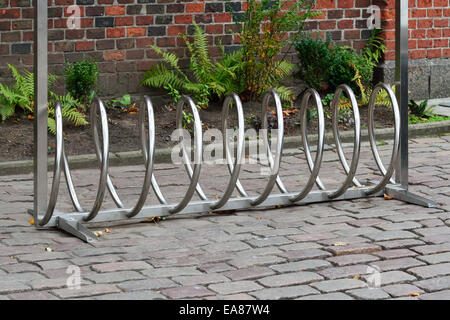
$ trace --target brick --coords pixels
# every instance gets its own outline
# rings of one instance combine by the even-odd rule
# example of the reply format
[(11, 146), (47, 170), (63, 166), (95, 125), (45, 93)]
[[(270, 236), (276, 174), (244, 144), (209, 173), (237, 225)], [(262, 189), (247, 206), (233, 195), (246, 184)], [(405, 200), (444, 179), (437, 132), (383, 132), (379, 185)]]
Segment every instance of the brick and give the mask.
[(209, 285), (208, 288), (218, 293), (219, 294), (224, 294), (224, 295), (244, 292), (248, 292), (258, 290), (263, 288), (255, 282), (253, 281), (243, 280), (245, 281), (237, 281), (221, 283), (213, 284)]
[(156, 268), (151, 270), (143, 271), (142, 273), (148, 277), (152, 278), (169, 277), (173, 277), (187, 275), (201, 275), (201, 272), (199, 271), (194, 267), (169, 267), (165, 268)]
[(308, 259), (318, 259), (327, 257), (332, 255), (330, 253), (323, 250), (317, 249), (307, 249), (303, 250), (292, 250), (282, 254), (282, 256), (287, 258), (290, 261), (294, 261)]
[(22, 255), (17, 255), (16, 257), (19, 261), (24, 262), (36, 262), (43, 261), (60, 259), (64, 259), (69, 258), (68, 254), (64, 252), (47, 252), (43, 253), (34, 253)]
[(13, 300), (56, 300), (58, 299), (54, 296), (46, 292), (32, 291), (28, 292), (24, 292), (11, 294), (8, 296)]
[(80, 41), (76, 43), (75, 46), (76, 51), (87, 51), (94, 50), (94, 42), (92, 41)]
[(417, 266), (424, 265), (424, 263), (420, 261), (410, 257), (395, 259), (388, 260), (384, 260), (371, 263), (370, 264), (370, 265), (375, 266), (381, 269), (381, 271), (388, 271), (392, 270), (405, 269)]
[(124, 60), (124, 52), (122, 51), (105, 51), (104, 54), (104, 59), (107, 61), (115, 61)]
[(204, 4), (202, 3), (187, 3), (186, 6), (186, 13), (191, 13), (204, 12)]
[(107, 16), (124, 15), (125, 13), (125, 7), (123, 6), (106, 6), (105, 9), (106, 10), (105, 12)]
[(269, 288), (251, 292), (250, 294), (254, 296), (260, 300), (287, 299), (291, 299), (303, 296), (315, 294), (319, 294), (319, 292), (309, 286), (303, 285), (298, 286), (292, 286), (277, 288)]
[(367, 286), (367, 284), (359, 280), (353, 279), (340, 279), (336, 280), (329, 280), (318, 282), (312, 283), (311, 286), (323, 292), (327, 293), (337, 291), (347, 290), (365, 287)]

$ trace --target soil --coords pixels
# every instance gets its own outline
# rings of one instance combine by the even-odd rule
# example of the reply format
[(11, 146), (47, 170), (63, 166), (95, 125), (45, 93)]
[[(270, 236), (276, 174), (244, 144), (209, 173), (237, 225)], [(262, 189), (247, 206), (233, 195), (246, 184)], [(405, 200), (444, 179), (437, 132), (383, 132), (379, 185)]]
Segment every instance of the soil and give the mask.
[[(33, 153), (33, 121), (23, 114), (18, 115), (0, 123), (0, 144), (1, 148), (0, 161), (6, 161), (32, 159)], [(140, 150), (140, 141), (137, 128), (138, 114), (115, 108), (107, 108), (108, 114), (110, 146), (110, 152), (118, 152)], [(68, 155), (77, 155), (94, 153), (94, 146), (90, 126), (76, 127), (69, 124), (64, 124), (65, 149)], [(176, 111), (172, 106), (155, 106), (156, 144), (158, 148), (170, 147), (176, 143), (171, 141), (171, 134), (175, 128)], [(221, 129), (221, 112), (222, 106), (218, 103), (212, 103), (209, 108), (200, 110), (200, 117), (202, 121), (204, 130), (214, 128)], [(257, 127), (261, 112), (260, 103), (244, 103), (244, 110), (246, 121), (246, 128)], [(392, 111), (388, 108), (378, 107), (375, 110), (375, 124), (377, 128), (393, 127)], [(285, 136), (300, 135), (299, 117), (298, 113), (292, 112), (285, 118)], [(340, 126), (342, 130), (352, 128), (351, 111), (346, 119), (342, 119)], [(361, 123), (364, 129), (367, 125), (367, 107), (360, 107)], [(55, 137), (49, 134), (49, 155), (53, 154), (55, 146)], [(236, 124), (237, 112), (230, 111), (229, 126), (231, 128)], [(315, 132), (316, 122), (313, 118), (310, 122), (308, 129), (311, 133)], [(327, 130), (331, 129), (331, 120), (326, 118)], [(86, 120), (90, 120), (88, 115)]]

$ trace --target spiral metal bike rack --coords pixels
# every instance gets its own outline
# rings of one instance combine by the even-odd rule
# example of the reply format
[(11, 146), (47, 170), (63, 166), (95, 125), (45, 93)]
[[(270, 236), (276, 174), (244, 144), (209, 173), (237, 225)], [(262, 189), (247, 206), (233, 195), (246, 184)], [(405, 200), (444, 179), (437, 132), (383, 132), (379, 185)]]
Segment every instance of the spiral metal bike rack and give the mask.
[[(246, 209), (260, 207), (285, 206), (387, 195), (415, 204), (433, 207), (436, 203), (408, 192), (407, 111), (407, 0), (396, 0), (397, 46), (397, 97), (388, 85), (380, 83), (373, 90), (368, 107), (368, 131), (371, 150), (381, 175), (381, 180), (369, 186), (363, 186), (356, 177), (360, 151), (361, 132), (358, 106), (353, 91), (345, 84), (338, 87), (331, 105), (333, 109), (332, 124), (335, 145), (339, 160), (347, 177), (337, 189), (329, 191), (319, 177), (324, 148), (325, 121), (322, 103), (319, 94), (313, 89), (309, 89), (304, 93), (300, 107), (302, 144), (310, 174), (305, 186), (300, 190), (288, 191), (280, 176), (284, 133), (281, 100), (273, 89), (264, 96), (261, 107), (264, 148), (270, 172), (265, 186), (257, 196), (249, 196), (239, 179), (245, 151), (244, 114), (241, 101), (233, 92), (225, 98), (222, 111), (223, 148), (230, 175), (225, 191), (220, 198), (212, 200), (207, 197), (199, 183), (202, 164), (202, 126), (198, 110), (190, 97), (182, 96), (177, 105), (176, 125), (179, 130), (182, 126), (182, 112), (185, 105), (191, 109), (194, 120), (194, 166), (189, 161), (189, 150), (182, 139), (181, 146), (184, 166), (190, 181), (186, 191), (179, 203), (169, 203), (160, 188), (153, 172), (155, 148), (155, 127), (153, 106), (150, 98), (145, 96), (140, 106), (139, 125), (141, 144), (145, 170), (141, 192), (135, 204), (130, 206), (123, 203), (108, 172), (109, 166), (109, 141), (107, 116), (104, 105), (100, 98), (96, 98), (91, 108), (91, 123), (96, 154), (100, 170), (96, 197), (91, 209), (84, 209), (78, 199), (64, 147), (62, 115), (60, 102), (55, 104), (56, 138), (56, 148), (49, 202), (47, 202), (47, 7), (47, 1), (36, 1), (35, 42), (35, 142), (34, 207), (32, 211), (37, 228), (57, 227), (70, 233), (87, 242), (95, 241), (97, 237), (82, 223), (140, 219), (170, 215)], [(374, 129), (374, 118), (375, 98), (381, 90), (386, 91), (391, 103), (394, 119), (394, 141), (389, 164), (385, 168), (377, 148)], [(352, 106), (354, 122), (354, 135), (352, 157), (349, 165), (345, 156), (339, 134), (338, 121), (339, 99), (344, 92)], [(307, 137), (307, 108), (311, 103), (316, 107), (318, 127), (315, 157), (313, 158)], [(230, 105), (236, 106), (238, 125), (236, 145), (236, 155), (233, 162), (232, 152), (226, 134)], [(62, 172), (64, 174), (74, 212), (64, 213), (55, 211)], [(276, 107), (278, 135), (271, 147), (268, 142), (267, 108), (270, 102)], [(118, 208), (101, 210), (102, 205), (107, 190)], [(145, 205), (151, 186), (160, 204)], [(230, 198), (235, 189), (241, 197)], [(196, 192), (200, 200), (196, 201), (191, 200)], [(280, 193), (272, 192), (276, 184)], [(316, 184), (319, 190), (311, 190)], [(148, 133), (145, 129), (147, 123)]]

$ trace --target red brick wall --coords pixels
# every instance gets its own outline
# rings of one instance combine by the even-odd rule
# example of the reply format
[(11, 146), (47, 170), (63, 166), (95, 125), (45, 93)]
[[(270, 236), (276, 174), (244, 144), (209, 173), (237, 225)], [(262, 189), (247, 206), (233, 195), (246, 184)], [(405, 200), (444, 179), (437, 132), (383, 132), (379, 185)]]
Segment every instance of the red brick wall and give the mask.
[[(186, 63), (186, 49), (178, 34), (191, 32), (193, 19), (205, 27), (212, 45), (211, 50), (213, 56), (220, 54), (217, 46), (220, 42), (228, 50), (238, 46), (238, 39), (228, 32), (236, 29), (230, 9), (241, 12), (243, 1), (177, 0), (48, 0), (49, 8), (49, 71), (60, 75), (65, 60), (74, 61), (80, 60), (86, 55), (94, 58), (99, 62), (102, 73), (102, 83), (105, 87), (103, 94), (132, 93), (139, 91), (138, 84), (143, 72), (157, 62), (157, 56), (146, 45), (153, 44), (167, 48), (181, 57), (182, 63)], [(362, 48), (370, 32), (367, 28), (367, 7), (371, 4), (378, 5), (381, 9), (382, 25), (388, 49), (385, 56), (388, 60), (394, 58), (394, 13), (395, 0), (382, 1), (378, 0), (316, 0), (316, 7), (324, 13), (308, 23), (308, 29), (330, 37), (339, 44), (350, 45), (357, 49)], [(450, 36), (449, 20), (450, 16), (449, 0), (409, 0), (410, 12), (410, 55), (411, 59), (430, 58), (450, 58), (449, 40)], [(8, 75), (6, 64), (11, 63), (21, 67), (32, 68), (33, 10), (30, 0), (0, 0), (0, 80)], [(67, 7), (76, 4), (81, 7), (81, 29), (70, 30), (66, 28), (68, 18)]]

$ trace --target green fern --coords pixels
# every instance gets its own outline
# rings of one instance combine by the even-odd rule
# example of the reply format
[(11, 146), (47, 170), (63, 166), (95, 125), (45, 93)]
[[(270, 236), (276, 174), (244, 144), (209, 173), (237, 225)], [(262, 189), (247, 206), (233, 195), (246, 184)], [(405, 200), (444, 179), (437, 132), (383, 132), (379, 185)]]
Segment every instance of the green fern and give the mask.
[[(12, 86), (7, 86), (0, 83), (0, 114), (3, 121), (15, 113), (16, 107), (20, 107), (27, 114), (34, 112), (34, 74), (26, 70), (20, 73), (14, 65), (8, 65), (15, 82)], [(60, 101), (62, 106), (62, 117), (76, 126), (86, 125), (85, 115), (77, 110), (81, 108), (81, 104), (69, 94), (64, 96), (60, 96), (49, 90), (48, 95), (49, 99), (48, 108), (48, 128), (50, 132), (54, 134), (56, 129), (54, 118), (54, 106), (56, 101)], [(48, 78), (48, 84), (50, 88), (56, 81), (57, 77), (49, 73)]]

